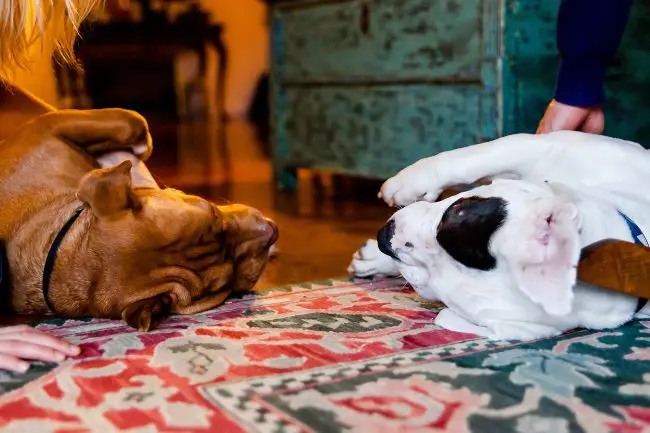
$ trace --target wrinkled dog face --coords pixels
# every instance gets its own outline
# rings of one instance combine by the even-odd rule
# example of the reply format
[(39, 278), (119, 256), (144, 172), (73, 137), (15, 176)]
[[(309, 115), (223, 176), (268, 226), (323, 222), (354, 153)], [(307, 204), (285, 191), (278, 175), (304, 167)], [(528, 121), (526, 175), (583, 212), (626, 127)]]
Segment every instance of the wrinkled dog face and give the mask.
[(538, 185), (516, 180), (495, 180), (492, 184), (479, 187), (436, 203), (418, 202), (399, 210), (379, 232), (377, 238), (381, 251), (397, 260), (401, 272), (422, 296), (441, 300), (447, 304), (466, 303), (473, 295), (486, 294), (486, 284), (491, 289), (527, 298), (540, 306), (550, 314), (566, 314), (570, 306), (580, 248), (579, 233), (580, 222), (577, 207), (547, 184)]
[(89, 204), (96, 218), (89, 243), (106, 271), (102, 273), (92, 303), (100, 314), (113, 314), (117, 311), (132, 326), (141, 330), (148, 330), (154, 322), (154, 316), (166, 313), (192, 314), (210, 309), (220, 304), (230, 293), (249, 290), (258, 280), (268, 259), (269, 248), (278, 238), (277, 226), (255, 209), (238, 204), (218, 206), (206, 200), (171, 189), (143, 188), (131, 188), (128, 164), (109, 169), (94, 171), (80, 185), (79, 198)]

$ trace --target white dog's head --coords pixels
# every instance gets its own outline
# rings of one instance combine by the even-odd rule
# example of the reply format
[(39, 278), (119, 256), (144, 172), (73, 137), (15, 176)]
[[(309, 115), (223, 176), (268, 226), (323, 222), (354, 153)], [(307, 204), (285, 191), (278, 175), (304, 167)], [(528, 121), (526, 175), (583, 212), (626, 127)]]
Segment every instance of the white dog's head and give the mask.
[(483, 290), (485, 294), (504, 296), (503, 301), (528, 299), (551, 315), (565, 315), (570, 312), (580, 253), (580, 216), (577, 208), (566, 194), (546, 183), (539, 185), (517, 180), (495, 180), (489, 185), (482, 186), (435, 203), (418, 202), (399, 210), (378, 233), (377, 238), (381, 251), (397, 260), (403, 276), (423, 295), (440, 299), (449, 305), (460, 301), (459, 296), (467, 302), (467, 293), (463, 297), (459, 292), (466, 291), (477, 294)]

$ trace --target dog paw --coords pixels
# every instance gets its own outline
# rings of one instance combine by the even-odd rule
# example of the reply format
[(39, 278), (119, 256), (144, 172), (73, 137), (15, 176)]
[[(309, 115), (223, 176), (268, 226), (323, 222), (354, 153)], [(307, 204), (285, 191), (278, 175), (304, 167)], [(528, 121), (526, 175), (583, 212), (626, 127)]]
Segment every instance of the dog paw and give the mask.
[(141, 115), (134, 111), (115, 108), (89, 110), (83, 113), (87, 118), (86, 128), (91, 128), (94, 135), (92, 140), (84, 142), (84, 137), (90, 134), (82, 135), (81, 141), (86, 151), (95, 158), (114, 152), (129, 152), (141, 161), (146, 161), (150, 156), (153, 150), (153, 145), (147, 121)]
[(436, 200), (443, 189), (435, 187), (435, 173), (430, 168), (430, 162), (424, 160), (416, 163), (402, 170), (398, 174), (384, 182), (378, 195), (382, 199), (390, 206), (396, 206), (400, 207), (408, 205), (418, 201), (428, 201), (432, 202)]
[(128, 122), (130, 129), (130, 133), (124, 141), (124, 143), (128, 145), (134, 155), (138, 157), (141, 160), (146, 161), (151, 154), (153, 149), (152, 139), (147, 122), (142, 116), (135, 112), (128, 111)]
[(134, 155), (138, 157), (141, 157), (147, 153), (148, 149), (148, 145), (146, 144), (141, 144), (133, 146), (132, 145), (131, 149)]
[(399, 276), (400, 273), (394, 260), (382, 253), (379, 249), (377, 241), (370, 239), (358, 250), (354, 253), (353, 258), (347, 270), (350, 275), (360, 278), (365, 278), (375, 276)]
[(146, 161), (151, 154), (153, 146), (148, 124), (145, 118), (135, 111), (115, 108), (101, 110), (115, 121), (117, 126), (115, 140), (117, 145), (128, 149), (141, 160)]

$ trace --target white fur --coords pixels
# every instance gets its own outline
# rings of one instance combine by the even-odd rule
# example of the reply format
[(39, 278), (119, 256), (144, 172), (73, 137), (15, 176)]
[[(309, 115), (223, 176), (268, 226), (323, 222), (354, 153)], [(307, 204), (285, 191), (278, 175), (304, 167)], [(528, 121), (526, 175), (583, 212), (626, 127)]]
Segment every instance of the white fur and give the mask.
[(159, 188), (157, 183), (144, 163), (139, 157), (141, 155), (146, 151), (146, 146), (135, 146), (133, 149), (133, 153), (125, 151), (117, 151), (101, 155), (96, 159), (102, 168), (108, 168), (116, 166), (127, 160), (131, 161), (132, 165), (131, 173), (132, 181), (132, 185), (136, 187), (144, 187)]
[(395, 260), (385, 255), (380, 251), (376, 240), (370, 239), (353, 255), (353, 260), (348, 268), (348, 272), (358, 277), (383, 276), (397, 276), (401, 275)]
[[(396, 261), (380, 253), (376, 244), (366, 244), (354, 257), (349, 269), (353, 275), (366, 276), (372, 272), (395, 275), (395, 266), (422, 297), (443, 301), (448, 307), (439, 314), (436, 323), (443, 328), (473, 333), (495, 339), (531, 339), (552, 336), (576, 327), (600, 329), (618, 327), (633, 318), (637, 298), (576, 282), (576, 269), (581, 248), (599, 240), (610, 238), (632, 241), (629, 228), (617, 210), (629, 216), (645, 234), (650, 235), (650, 153), (635, 143), (597, 135), (563, 131), (542, 135), (518, 134), (437, 155), (417, 162), (384, 183), (380, 195), (387, 203), (404, 207), (393, 216), (396, 226), (391, 245), (400, 260)], [(450, 257), (436, 240), (437, 226), (445, 210), (460, 197), (502, 197), (508, 204), (508, 214), (505, 224), (495, 232), (490, 242), (490, 251), (497, 260), (496, 268), (488, 271), (467, 268)], [(493, 179), (492, 184), (471, 190), (437, 203), (431, 203), (448, 185), (470, 183), (485, 176)], [(646, 306), (638, 315), (650, 315), (650, 307)]]

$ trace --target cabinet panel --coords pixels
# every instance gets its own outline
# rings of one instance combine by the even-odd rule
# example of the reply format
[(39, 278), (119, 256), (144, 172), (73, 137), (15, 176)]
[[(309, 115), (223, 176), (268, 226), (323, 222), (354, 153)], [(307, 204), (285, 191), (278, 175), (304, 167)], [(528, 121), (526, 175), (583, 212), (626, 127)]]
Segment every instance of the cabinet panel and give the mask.
[(393, 80), (454, 80), (467, 81), (480, 79), (482, 2), (478, 0), (351, 0), (342, 2), (279, 7), (275, 11), (274, 17), (282, 35), (277, 42), (281, 51), (279, 76), (285, 82), (336, 81), (360, 81), (367, 82)]
[(413, 85), (409, 86), (288, 88), (284, 100), (285, 107), (278, 120), (286, 141), (287, 152), (282, 166), (302, 166), (333, 169), (338, 172), (350, 172), (376, 178), (385, 178), (418, 159), (444, 151), (477, 143), (480, 139), (481, 90), (479, 86), (442, 86)]
[(527, 57), (544, 56), (557, 56), (556, 31), (556, 19), (561, 0), (505, 0), (505, 16), (503, 24), (504, 52), (506, 58), (511, 59), (521, 56)]

